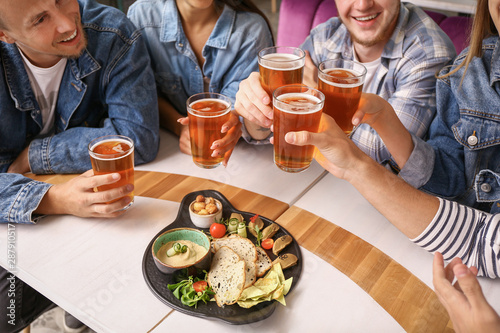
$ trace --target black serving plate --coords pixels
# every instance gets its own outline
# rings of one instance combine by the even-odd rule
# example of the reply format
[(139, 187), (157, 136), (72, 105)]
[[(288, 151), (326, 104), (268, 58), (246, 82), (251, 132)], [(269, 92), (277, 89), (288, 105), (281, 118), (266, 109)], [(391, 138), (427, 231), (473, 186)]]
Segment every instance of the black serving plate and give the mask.
[[(215, 301), (211, 301), (206, 304), (199, 302), (197, 308), (186, 306), (181, 303), (166, 286), (175, 282), (175, 273), (171, 274), (163, 274), (157, 268), (153, 260), (151, 247), (155, 239), (161, 234), (166, 231), (174, 228), (187, 227), (199, 229), (191, 222), (189, 214), (189, 205), (200, 193), (206, 197), (212, 197), (219, 200), (223, 206), (223, 218), (229, 218), (232, 213), (240, 213), (246, 222), (256, 214), (236, 210), (226, 198), (219, 192), (211, 190), (204, 190), (190, 193), (185, 196), (181, 202), (178, 214), (174, 222), (163, 229), (152, 239), (145, 250), (142, 267), (143, 275), (148, 286), (155, 296), (170, 307), (178, 311), (188, 315), (210, 319), (216, 319), (231, 324), (246, 324), (256, 322), (269, 317), (274, 311), (277, 306), (283, 306), (275, 301), (268, 301), (260, 303), (248, 309), (243, 308), (235, 304), (226, 306), (223, 308), (218, 307)], [(302, 258), (299, 245), (294, 238), (292, 242), (280, 254), (291, 253), (297, 256), (298, 260), (297, 265), (288, 268), (283, 271), (286, 279), (293, 277), (293, 281), (292, 286), (289, 292), (293, 290), (300, 277), (302, 269)], [(273, 238), (275, 239), (286, 234), (290, 235), (285, 229), (280, 226), (280, 230)], [(260, 216), (266, 226), (274, 222), (264, 217)], [(277, 257), (268, 249), (267, 253), (272, 261)], [(255, 242), (255, 237), (248, 232), (248, 238)], [(207, 232), (209, 229), (200, 229)]]

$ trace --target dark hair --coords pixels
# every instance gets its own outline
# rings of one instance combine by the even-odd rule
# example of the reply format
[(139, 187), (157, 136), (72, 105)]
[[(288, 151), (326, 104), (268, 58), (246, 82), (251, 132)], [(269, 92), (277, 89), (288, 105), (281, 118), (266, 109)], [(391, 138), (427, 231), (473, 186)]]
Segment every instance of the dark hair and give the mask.
[(236, 11), (244, 11), (249, 12), (256, 13), (263, 17), (268, 27), (274, 42), (274, 37), (270, 23), (268, 19), (264, 13), (254, 4), (252, 0), (215, 0), (215, 4), (218, 5), (227, 5)]

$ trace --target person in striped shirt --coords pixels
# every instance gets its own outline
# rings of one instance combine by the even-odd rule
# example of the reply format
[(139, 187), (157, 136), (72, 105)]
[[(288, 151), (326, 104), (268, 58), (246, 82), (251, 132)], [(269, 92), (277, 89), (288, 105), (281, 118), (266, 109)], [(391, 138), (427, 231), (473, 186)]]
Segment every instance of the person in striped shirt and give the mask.
[[(415, 243), (427, 250), (435, 253), (433, 280), (438, 297), (449, 313), (457, 332), (500, 332), (500, 318), (486, 301), (475, 275), (496, 278), (500, 276), (500, 213), (492, 214), (425, 193), (413, 187), (362, 152), (344, 133), (332, 118), (323, 113), (322, 120), (324, 127), (320, 133), (313, 133), (305, 131), (287, 133), (285, 139), (288, 143), (298, 145), (315, 145), (318, 149), (315, 158), (324, 168), (335, 176), (348, 181), (380, 212), (395, 226)], [(459, 283), (455, 287), (451, 284), (455, 275)], [(450, 262), (445, 269), (442, 258)]]

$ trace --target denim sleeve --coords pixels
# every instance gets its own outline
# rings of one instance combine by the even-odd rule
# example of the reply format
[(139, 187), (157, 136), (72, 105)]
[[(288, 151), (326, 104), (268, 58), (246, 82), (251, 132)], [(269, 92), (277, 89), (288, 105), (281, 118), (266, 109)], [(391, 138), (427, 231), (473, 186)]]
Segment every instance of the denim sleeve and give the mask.
[[(50, 173), (73, 173), (82, 172), (91, 168), (86, 145), (93, 139), (103, 135), (118, 134), (128, 136), (134, 141), (135, 149), (135, 164), (147, 163), (155, 158), (159, 147), (159, 127), (157, 97), (154, 77), (150, 65), (150, 59), (143, 40), (140, 34), (136, 32), (129, 43), (124, 43), (119, 52), (111, 56), (108, 63), (102, 65), (101, 83), (88, 86), (84, 99), (99, 95), (107, 111), (107, 117), (101, 121), (101, 127), (86, 127), (85, 119), (71, 119), (72, 125), (66, 130), (49, 137), (33, 140), (30, 145), (29, 152), (29, 161), (32, 172), (37, 174)], [(90, 94), (90, 89), (100, 89), (98, 94)], [(85, 110), (88, 114), (94, 110)], [(93, 105), (87, 101), (87, 105)]]
[(33, 214), (33, 212), (38, 206), (46, 193), (52, 185), (45, 183), (32, 180), (19, 174), (5, 173), (0, 173), (0, 187), (2, 190), (0, 196), (0, 223), (35, 223), (42, 217)]
[[(264, 48), (273, 46), (273, 41), (272, 36), (266, 24), (255, 25), (251, 36), (247, 37), (245, 42), (239, 47), (237, 56), (234, 57), (235, 61), (232, 65), (232, 69), (226, 73), (221, 93), (231, 98), (234, 106), (235, 97), (238, 90), (240, 82), (248, 77), (253, 72), (259, 72), (258, 61), (258, 52)], [(253, 144), (264, 144), (269, 143), (269, 139), (261, 140), (254, 140), (247, 132), (243, 122), (242, 123), (242, 136), (246, 142)]]
[(438, 80), (437, 87), (437, 107), (438, 111), (429, 129), (427, 144), (433, 148), (435, 153), (435, 159), (434, 164), (426, 167), (432, 168), (432, 174), (428, 181), (422, 188), (426, 190), (444, 197), (454, 197), (465, 192), (466, 184), (464, 158), (464, 148), (455, 138), (452, 126), (460, 120), (460, 110), (452, 89), (445, 80)]

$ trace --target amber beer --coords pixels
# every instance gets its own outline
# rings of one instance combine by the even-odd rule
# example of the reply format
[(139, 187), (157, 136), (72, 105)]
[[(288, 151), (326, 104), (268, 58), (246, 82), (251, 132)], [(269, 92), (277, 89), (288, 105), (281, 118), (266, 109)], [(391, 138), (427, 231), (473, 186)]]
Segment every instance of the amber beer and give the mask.
[(260, 77), (261, 85), (271, 97), (275, 89), (282, 86), (290, 84), (301, 84), (303, 79), (303, 75), (305, 60), (305, 55), (304, 51), (298, 48), (290, 47), (269, 47), (260, 51), (258, 57)]
[[(126, 136), (116, 135), (108, 135), (96, 139), (90, 142), (88, 146), (89, 153), (93, 170), (95, 175), (100, 175), (112, 173), (119, 173), (121, 177), (116, 183), (100, 186), (96, 190), (103, 191), (127, 185), (128, 184), (134, 184), (134, 145), (132, 140)], [(132, 204), (135, 197), (133, 192), (128, 195), (132, 201), (123, 209), (129, 208)], [(119, 200), (117, 199), (111, 202)]]
[(353, 128), (352, 122), (352, 118), (358, 107), (366, 73), (366, 68), (360, 63), (353, 61), (341, 59), (324, 61), (320, 64), (318, 73), (319, 79), (318, 89), (324, 93), (325, 97), (325, 103), (324, 112), (334, 118), (338, 125), (346, 134), (350, 134)]
[(223, 156), (211, 157), (213, 152), (210, 148), (214, 141), (224, 138), (227, 133), (221, 133), (222, 126), (230, 119), (231, 102), (229, 98), (223, 95), (215, 93), (201, 93), (191, 96), (187, 101), (187, 106), (189, 121), (189, 129), (192, 155), (194, 163), (200, 167), (209, 169), (214, 168), (220, 165), (224, 158)]
[(324, 95), (318, 90), (302, 85), (289, 85), (276, 89), (273, 95), (273, 101), (274, 115), (273, 119), (274, 135), (274, 163), (281, 169), (287, 172), (300, 172), (308, 168), (313, 158), (314, 148), (312, 145), (302, 146), (292, 145), (287, 143), (284, 138), (287, 133), (293, 131), (301, 131), (318, 132), (322, 111), (324, 104)]

